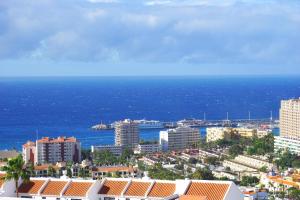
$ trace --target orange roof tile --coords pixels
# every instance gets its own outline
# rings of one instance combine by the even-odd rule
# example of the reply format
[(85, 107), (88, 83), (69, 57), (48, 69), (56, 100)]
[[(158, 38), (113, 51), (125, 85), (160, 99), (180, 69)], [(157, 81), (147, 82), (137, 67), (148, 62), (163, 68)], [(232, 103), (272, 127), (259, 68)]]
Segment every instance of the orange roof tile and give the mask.
[(19, 188), (19, 193), (36, 194), (37, 194), (45, 182), (45, 180), (30, 180), (30, 181), (22, 183)]
[(103, 194), (113, 196), (120, 196), (123, 191), (125, 188), (128, 182), (129, 181), (118, 181), (106, 180), (98, 193), (99, 194)]
[(192, 182), (187, 191), (186, 195), (202, 196), (206, 196), (207, 198), (207, 200), (223, 200), (226, 193), (229, 188), (229, 185), (227, 184), (212, 183), (198, 182)]
[(144, 182), (132, 181), (124, 195), (127, 196), (138, 197), (145, 196), (147, 191), (151, 184), (150, 182)]
[(271, 179), (271, 180), (280, 184), (286, 185), (294, 187), (299, 188), (300, 185), (295, 182), (282, 179), (278, 178), (279, 179)]
[(5, 174), (0, 174), (0, 188), (1, 188), (4, 182), (5, 181), (1, 178), (4, 178)]
[(31, 141), (26, 142), (28, 143), (23, 144), (24, 149), (25, 148), (29, 147), (33, 147), (36, 146), (36, 143), (35, 143)]
[(42, 139), (36, 141), (39, 143), (56, 143), (71, 142), (77, 142), (77, 139), (74, 137), (68, 137), (70, 138), (65, 137), (51, 138), (47, 137), (43, 137)]
[(67, 183), (66, 181), (49, 181), (46, 186), (41, 193), (41, 195), (57, 196), (60, 195), (60, 194)]
[(34, 166), (34, 170), (38, 170), (39, 171), (44, 170), (48, 170), (49, 166), (53, 167), (55, 170), (59, 169), (59, 167), (54, 165), (45, 164), (43, 165), (38, 165)]
[(133, 167), (119, 166), (114, 166), (112, 167), (103, 167), (93, 168), (92, 171), (95, 172), (119, 172), (121, 171), (132, 172), (134, 171)]
[(207, 200), (207, 197), (203, 196), (188, 195), (183, 195), (181, 196), (180, 196), (179, 200)]
[(167, 197), (173, 195), (175, 193), (176, 185), (173, 183), (162, 183), (156, 182), (153, 186), (148, 195), (150, 197)]
[(91, 182), (71, 182), (70, 184), (64, 193), (64, 196), (77, 197), (85, 197), (87, 192), (88, 192), (89, 188), (91, 187), (93, 183)]

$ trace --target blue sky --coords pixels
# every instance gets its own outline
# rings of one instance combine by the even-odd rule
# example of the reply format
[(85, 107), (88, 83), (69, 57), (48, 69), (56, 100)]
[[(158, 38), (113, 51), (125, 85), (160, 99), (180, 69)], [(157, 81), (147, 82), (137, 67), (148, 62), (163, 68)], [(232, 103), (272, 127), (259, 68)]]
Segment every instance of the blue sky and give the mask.
[(151, 0), (28, 0), (23, 1), (15, 0), (9, 1), (0, 1), (0, 76), (59, 76), (100, 75), (195, 75), (250, 74), (300, 74), (300, 1), (286, 0)]

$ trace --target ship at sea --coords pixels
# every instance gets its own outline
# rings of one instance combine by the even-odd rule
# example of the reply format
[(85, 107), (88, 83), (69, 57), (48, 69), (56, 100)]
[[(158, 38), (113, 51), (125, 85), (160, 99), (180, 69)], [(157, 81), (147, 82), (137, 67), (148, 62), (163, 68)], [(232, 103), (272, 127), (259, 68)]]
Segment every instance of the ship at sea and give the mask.
[(164, 124), (161, 122), (157, 120), (147, 120), (143, 119), (141, 120), (134, 120), (134, 122), (138, 123), (139, 129), (160, 129), (164, 128)]

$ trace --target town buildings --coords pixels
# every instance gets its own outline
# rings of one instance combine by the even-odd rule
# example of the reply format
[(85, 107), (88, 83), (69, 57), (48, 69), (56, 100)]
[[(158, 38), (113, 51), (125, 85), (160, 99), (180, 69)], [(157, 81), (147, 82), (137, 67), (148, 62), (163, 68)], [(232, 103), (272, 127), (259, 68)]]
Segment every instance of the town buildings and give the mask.
[(109, 145), (101, 145), (97, 146), (91, 146), (91, 152), (94, 153), (96, 151), (100, 152), (103, 151), (108, 151), (112, 153), (112, 154), (116, 156), (120, 156), (122, 153), (124, 148), (123, 146)]
[(141, 144), (137, 145), (137, 146), (134, 152), (138, 154), (150, 154), (161, 151), (161, 145), (157, 143), (143, 143), (145, 144)]
[(292, 99), (288, 100), (285, 100), (281, 101), (280, 118), (280, 136), (275, 137), (275, 150), (284, 149), (288, 149), (292, 152), (297, 153), (295, 154), (300, 154), (300, 99)]
[(160, 131), (160, 137), (159, 141), (163, 151), (183, 150), (183, 149), (197, 145), (197, 144), (200, 140), (200, 136), (199, 129), (186, 126), (182, 126), (174, 129), (169, 129), (165, 131)]
[[(155, 200), (188, 200), (192, 199), (203, 200), (242, 200), (243, 196), (236, 185), (232, 182), (228, 181), (216, 181), (194, 180), (178, 180), (174, 181), (158, 180), (153, 180), (148, 178), (142, 179), (120, 178), (106, 178), (102, 180), (87, 180), (69, 179), (64, 176), (60, 179), (52, 178), (31, 178), (29, 182), (24, 182), (20, 184), (19, 189), (20, 199), (25, 199), (29, 198), (40, 199), (81, 200), (112, 200), (116, 199), (121, 200), (140, 200), (144, 199)], [(0, 182), (0, 198), (11, 199), (8, 197), (16, 197), (14, 181)]]
[(27, 142), (27, 143), (23, 145), (23, 158), (26, 163), (31, 162), (34, 160), (34, 164), (42, 164), (49, 163), (66, 162), (71, 161), (77, 163), (81, 161), (81, 144), (76, 138), (72, 137), (67, 138), (63, 137), (53, 138), (45, 137), (41, 139), (36, 141), (36, 143), (31, 142)]
[(19, 154), (20, 153), (15, 150), (3, 150), (1, 151), (0, 152), (0, 161), (3, 160), (14, 158), (18, 156)]
[(119, 121), (115, 123), (115, 145), (118, 146), (128, 147), (133, 149), (134, 148), (139, 144), (139, 130), (138, 123), (128, 119), (127, 119), (123, 121)]
[(269, 134), (270, 132), (269, 130), (265, 130), (254, 128), (249, 128), (241, 127), (237, 128), (225, 127), (210, 127), (212, 128), (207, 128), (206, 142), (212, 142), (217, 141), (222, 139), (229, 140), (233, 137), (236, 136), (250, 138), (257, 136), (257, 137), (261, 138)]

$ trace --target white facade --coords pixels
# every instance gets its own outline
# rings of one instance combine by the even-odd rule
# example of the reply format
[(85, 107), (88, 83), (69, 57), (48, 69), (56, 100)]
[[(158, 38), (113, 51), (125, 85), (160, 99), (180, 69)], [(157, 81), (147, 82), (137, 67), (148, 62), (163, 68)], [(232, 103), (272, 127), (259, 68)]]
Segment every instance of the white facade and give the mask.
[(27, 143), (22, 146), (22, 155), (23, 159), (26, 164), (30, 162), (34, 163), (35, 162), (36, 148), (36, 144), (34, 142), (28, 141)]
[[(19, 199), (29, 199), (27, 198), (54, 200), (58, 199), (63, 200), (69, 200), (73, 199), (82, 200), (140, 200), (144, 199), (161, 200), (178, 200), (181, 196), (190, 195), (201, 198), (206, 197), (204, 199), (213, 200), (213, 197), (223, 196), (218, 199), (229, 200), (243, 200), (243, 195), (235, 184), (230, 181), (216, 181), (194, 180), (178, 180), (174, 181), (158, 180), (152, 180), (148, 178), (142, 179), (116, 178), (106, 178), (102, 180), (88, 180), (66, 179), (64, 176), (62, 179), (36, 178), (31, 178), (31, 183), (25, 183), (24, 187), (20, 182), (20, 188), (24, 188), (20, 190)], [(15, 190), (15, 186), (9, 182), (5, 182), (0, 189), (0, 199), (15, 199), (16, 195)], [(190, 190), (191, 187), (198, 188), (203, 188), (200, 190)], [(155, 196), (151, 196), (151, 191), (155, 189)], [(145, 192), (141, 196), (139, 190), (144, 190)], [(228, 185), (224, 191), (224, 185)], [(34, 192), (31, 190), (34, 186)], [(131, 190), (130, 194), (126, 192)], [(162, 192), (161, 188), (165, 188)]]
[(52, 163), (63, 162), (74, 161), (72, 162), (79, 163), (81, 160), (81, 144), (77, 139), (72, 137), (68, 138), (63, 137), (62, 137), (55, 138), (43, 138), (41, 139), (36, 141), (36, 146), (35, 163), (38, 164)]
[(139, 144), (136, 149), (135, 152), (135, 153), (140, 154), (149, 154), (161, 151), (161, 145), (159, 144)]
[(122, 154), (123, 148), (122, 146), (108, 145), (100, 145), (98, 146), (91, 146), (91, 151), (92, 153), (96, 151), (108, 151), (115, 155), (116, 156), (120, 156)]
[(223, 139), (229, 139), (230, 137), (230, 133), (231, 135), (232, 130), (231, 128), (217, 127), (213, 127), (211, 128), (207, 128), (206, 131), (207, 132), (206, 137), (206, 141), (209, 142), (217, 141)]
[(300, 140), (300, 99), (292, 99), (290, 100), (285, 100), (281, 101), (280, 118), (280, 136), (292, 139), (296, 139)]
[(139, 130), (138, 123), (128, 119), (127, 119), (123, 121), (116, 122), (114, 126), (115, 128), (115, 145), (118, 146), (122, 146), (131, 148), (135, 148), (139, 143)]
[(162, 148), (163, 151), (184, 150), (183, 149), (191, 147), (199, 142), (200, 138), (200, 134), (199, 129), (195, 128), (191, 128), (186, 126), (182, 126), (175, 129), (169, 129), (165, 131), (160, 131), (160, 144)]
[(235, 157), (234, 161), (238, 162), (239, 163), (247, 165), (256, 169), (259, 169), (263, 167), (267, 167), (268, 170), (271, 170), (273, 168), (273, 164), (268, 162), (267, 160), (263, 160), (263, 159), (252, 156), (240, 155), (236, 157)]
[(274, 139), (275, 137), (274, 145), (275, 151), (282, 150), (288, 150), (296, 154), (300, 155), (300, 140), (296, 139), (293, 139), (280, 136), (275, 136)]

